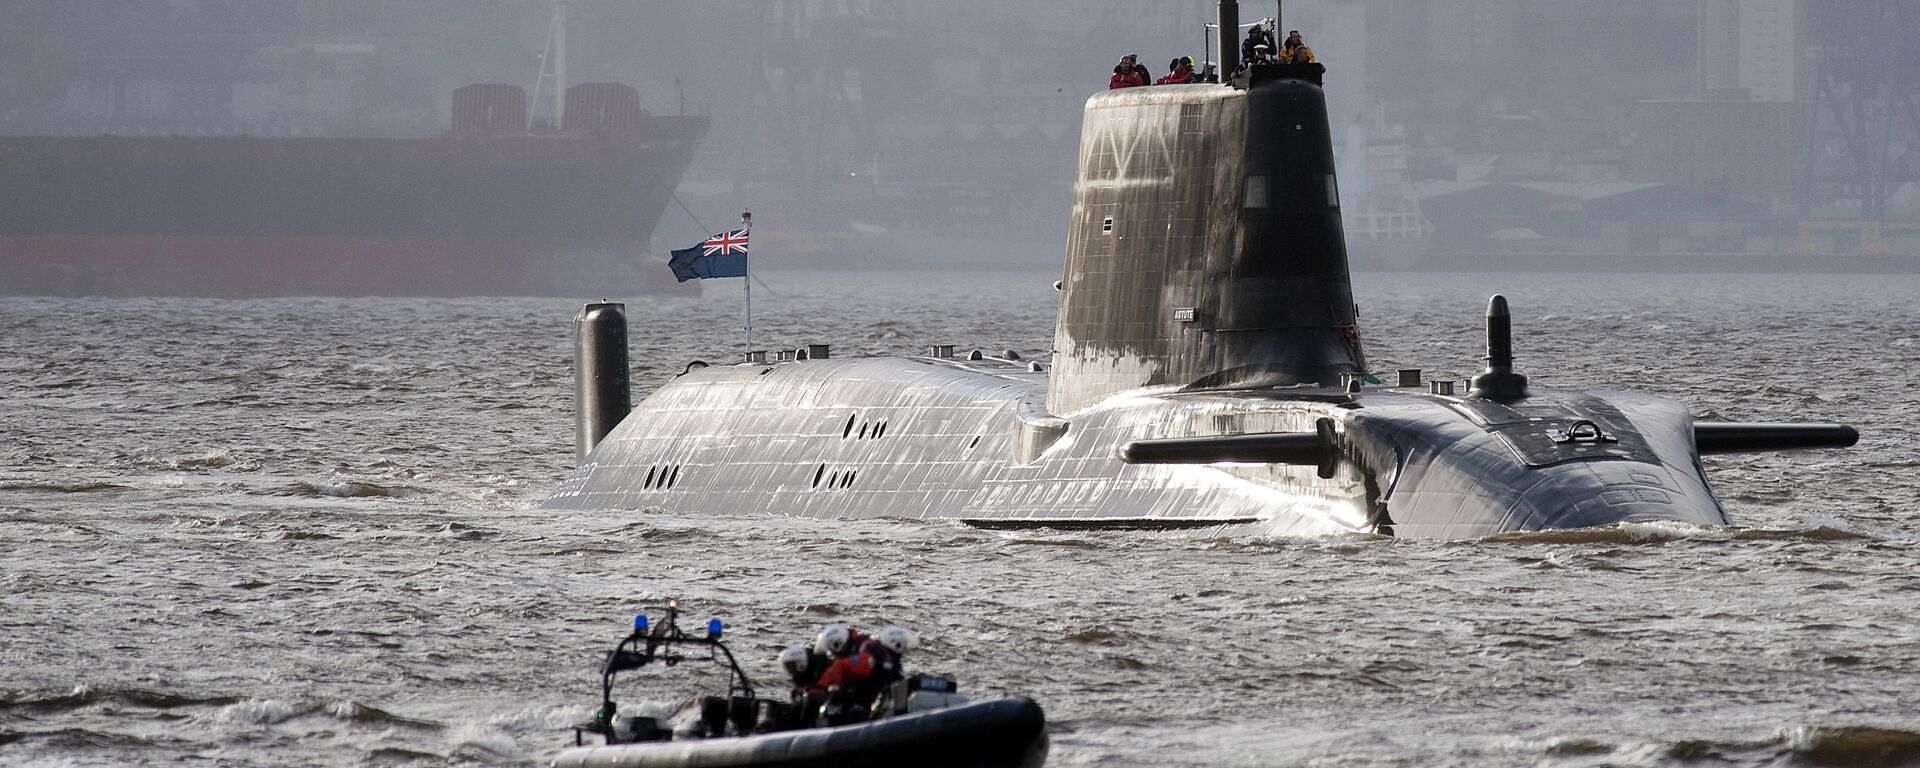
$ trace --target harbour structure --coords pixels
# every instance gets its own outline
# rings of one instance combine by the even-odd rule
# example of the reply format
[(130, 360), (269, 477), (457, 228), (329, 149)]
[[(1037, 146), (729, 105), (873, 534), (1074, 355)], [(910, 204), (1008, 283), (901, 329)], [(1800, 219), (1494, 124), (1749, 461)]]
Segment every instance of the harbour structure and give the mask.
[[(1131, 88), (1097, 93), (1087, 100), (1052, 360), (933, 347), (924, 358), (831, 359), (823, 346), (734, 365), (694, 366), (627, 411), (624, 366), (595, 328), (618, 326), (616, 307), (595, 305), (581, 316), (581, 464), (545, 501), (554, 508), (758, 510), (825, 518), (945, 518), (988, 527), (1249, 527), (1279, 535), (1354, 532), (1449, 538), (1638, 522), (1720, 525), (1729, 522), (1701, 469), (1701, 454), (1849, 446), (1858, 435), (1846, 425), (1696, 423), (1679, 402), (1637, 393), (1565, 391), (1535, 386), (1514, 367), (1511, 314), (1504, 296), (1488, 302), (1485, 370), (1467, 382), (1423, 382), (1414, 370), (1374, 385), (1357, 333), (1320, 65), (1263, 65), (1244, 70), (1228, 83)], [(1219, 29), (1235, 29), (1238, 4), (1222, 1)]]

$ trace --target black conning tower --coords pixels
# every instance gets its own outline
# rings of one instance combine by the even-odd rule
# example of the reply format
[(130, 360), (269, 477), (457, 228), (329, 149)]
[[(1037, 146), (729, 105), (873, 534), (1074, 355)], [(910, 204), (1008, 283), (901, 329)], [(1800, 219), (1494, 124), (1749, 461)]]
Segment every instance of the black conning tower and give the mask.
[(1240, 388), (1338, 382), (1340, 374), (1365, 370), (1356, 329), (1320, 65), (1260, 65), (1228, 85), (1205, 84), (1125, 88), (1095, 94), (1086, 106), (1048, 404), (1051, 413), (1066, 414), (1123, 390), (1141, 387)]

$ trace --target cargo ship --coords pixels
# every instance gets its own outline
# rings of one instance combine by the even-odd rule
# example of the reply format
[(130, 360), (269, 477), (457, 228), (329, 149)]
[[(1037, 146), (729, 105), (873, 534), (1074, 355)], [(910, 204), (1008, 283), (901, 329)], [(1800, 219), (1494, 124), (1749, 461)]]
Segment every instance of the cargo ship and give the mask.
[(379, 296), (580, 295), (606, 292), (607, 275), (629, 275), (621, 294), (671, 290), (670, 273), (647, 255), (649, 238), (709, 123), (705, 117), (652, 115), (642, 108), (637, 90), (619, 83), (580, 83), (565, 89), (563, 119), (557, 127), (530, 127), (525, 89), (509, 84), (479, 83), (456, 89), (449, 128), (438, 136), (411, 138), (376, 137), (0, 136), (0, 294), (83, 296)]

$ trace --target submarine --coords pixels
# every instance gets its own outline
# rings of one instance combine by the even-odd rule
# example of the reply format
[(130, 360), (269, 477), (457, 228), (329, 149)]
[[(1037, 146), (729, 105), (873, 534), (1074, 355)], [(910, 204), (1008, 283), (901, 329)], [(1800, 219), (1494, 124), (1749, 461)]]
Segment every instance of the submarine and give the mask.
[(1699, 422), (1676, 400), (1634, 392), (1561, 390), (1535, 385), (1514, 365), (1511, 311), (1505, 296), (1491, 297), (1485, 317), (1486, 368), (1466, 382), (1419, 382), (1417, 373), (1383, 383), (1369, 371), (1356, 324), (1320, 64), (1235, 65), (1237, 3), (1221, 2), (1223, 82), (1126, 88), (1099, 92), (1086, 100), (1053, 352), (1048, 361), (937, 346), (913, 358), (832, 358), (825, 345), (729, 365), (693, 365), (629, 408), (624, 321), (618, 304), (589, 304), (577, 318), (578, 465), (542, 503), (551, 508), (760, 512), (822, 518), (945, 519), (988, 528), (1247, 528), (1272, 535), (1374, 534), (1452, 539), (1628, 523), (1730, 524), (1700, 461), (1707, 454), (1848, 447), (1859, 438), (1849, 425)]

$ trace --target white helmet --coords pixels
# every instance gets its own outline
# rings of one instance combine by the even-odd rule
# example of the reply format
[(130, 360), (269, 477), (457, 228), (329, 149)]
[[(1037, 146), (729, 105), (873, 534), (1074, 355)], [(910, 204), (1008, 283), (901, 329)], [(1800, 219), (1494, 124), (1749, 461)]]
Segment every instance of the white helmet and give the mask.
[(851, 638), (851, 630), (846, 624), (837, 623), (827, 625), (817, 636), (813, 647), (815, 652), (828, 657), (840, 655), (847, 647)]
[(877, 638), (878, 642), (898, 655), (903, 655), (915, 645), (915, 638), (909, 630), (896, 625), (890, 625), (879, 631)]
[(810, 665), (808, 652), (806, 648), (799, 646), (791, 646), (782, 651), (779, 657), (779, 663), (787, 671), (789, 675), (797, 677), (806, 672)]

